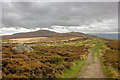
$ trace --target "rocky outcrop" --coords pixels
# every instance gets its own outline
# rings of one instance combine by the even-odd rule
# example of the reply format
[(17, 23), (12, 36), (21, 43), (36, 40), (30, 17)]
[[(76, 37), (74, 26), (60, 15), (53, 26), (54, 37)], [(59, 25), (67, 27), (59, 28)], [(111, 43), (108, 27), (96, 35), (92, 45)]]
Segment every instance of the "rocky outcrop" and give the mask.
[(24, 52), (24, 51), (28, 52), (32, 52), (33, 50), (29, 45), (21, 43), (17, 44), (16, 44), (15, 48), (14, 46), (13, 49), (20, 52)]

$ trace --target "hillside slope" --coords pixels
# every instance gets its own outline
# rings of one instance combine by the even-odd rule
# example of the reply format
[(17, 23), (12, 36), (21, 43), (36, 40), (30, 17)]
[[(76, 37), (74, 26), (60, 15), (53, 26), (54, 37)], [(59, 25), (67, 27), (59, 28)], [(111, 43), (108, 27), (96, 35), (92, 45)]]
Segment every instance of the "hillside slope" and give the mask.
[(39, 37), (79, 37), (88, 36), (88, 35), (81, 33), (77, 32), (63, 33), (58, 33), (46, 30), (41, 30), (33, 32), (21, 33), (10, 35), (8, 35), (2, 36), (2, 39), (8, 39), (21, 38), (26, 38)]

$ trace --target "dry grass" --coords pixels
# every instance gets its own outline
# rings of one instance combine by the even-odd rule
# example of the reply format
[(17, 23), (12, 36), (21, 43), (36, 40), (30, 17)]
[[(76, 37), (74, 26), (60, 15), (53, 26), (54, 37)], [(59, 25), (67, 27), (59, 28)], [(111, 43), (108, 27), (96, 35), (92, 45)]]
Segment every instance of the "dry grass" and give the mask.
[(33, 38), (23, 38), (13, 39), (9, 39), (9, 42), (12, 43), (28, 43), (37, 42), (41, 40), (46, 40), (48, 38), (46, 37), (37, 37)]
[(11, 39), (7, 39), (3, 40), (3, 43), (36, 43), (49, 42), (57, 42), (61, 41), (65, 42), (63, 41), (75, 40), (79, 38), (80, 37), (36, 37), (34, 38), (23, 38)]

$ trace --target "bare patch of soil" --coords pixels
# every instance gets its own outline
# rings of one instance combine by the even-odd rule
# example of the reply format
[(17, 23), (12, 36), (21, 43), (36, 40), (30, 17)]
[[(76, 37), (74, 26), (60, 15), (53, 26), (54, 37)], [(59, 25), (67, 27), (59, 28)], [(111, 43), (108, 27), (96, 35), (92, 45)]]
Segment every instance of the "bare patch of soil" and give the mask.
[(91, 54), (93, 52), (91, 51), (88, 56), (88, 58), (84, 66), (82, 67), (81, 72), (78, 78), (105, 78), (105, 76), (102, 69), (101, 64), (98, 59), (97, 57), (97, 53), (95, 53), (95, 59), (94, 57), (95, 61), (96, 62), (93, 62)]

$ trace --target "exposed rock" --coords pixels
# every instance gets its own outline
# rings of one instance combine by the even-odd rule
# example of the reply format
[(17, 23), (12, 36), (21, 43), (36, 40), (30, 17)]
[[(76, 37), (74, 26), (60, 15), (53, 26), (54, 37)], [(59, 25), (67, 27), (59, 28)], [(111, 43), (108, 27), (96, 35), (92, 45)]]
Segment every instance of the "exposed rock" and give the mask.
[(33, 50), (29, 45), (21, 43), (17, 44), (16, 44), (15, 48), (14, 46), (13, 49), (18, 51), (21, 52), (25, 51), (28, 52), (32, 52)]

